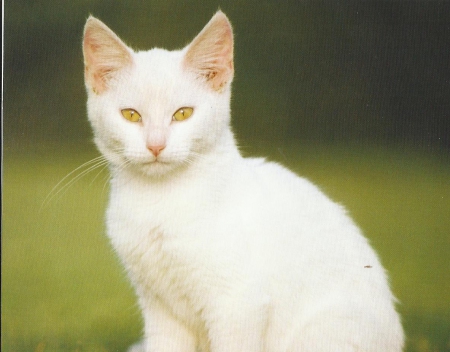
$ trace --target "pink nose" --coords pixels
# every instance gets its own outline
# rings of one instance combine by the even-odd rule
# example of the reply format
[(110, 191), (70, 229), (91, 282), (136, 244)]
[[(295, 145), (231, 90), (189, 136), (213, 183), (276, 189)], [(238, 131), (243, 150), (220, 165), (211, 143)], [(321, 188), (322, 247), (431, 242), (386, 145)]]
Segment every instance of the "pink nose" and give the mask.
[(165, 145), (159, 145), (155, 146), (149, 146), (147, 147), (156, 158), (162, 151), (165, 147)]

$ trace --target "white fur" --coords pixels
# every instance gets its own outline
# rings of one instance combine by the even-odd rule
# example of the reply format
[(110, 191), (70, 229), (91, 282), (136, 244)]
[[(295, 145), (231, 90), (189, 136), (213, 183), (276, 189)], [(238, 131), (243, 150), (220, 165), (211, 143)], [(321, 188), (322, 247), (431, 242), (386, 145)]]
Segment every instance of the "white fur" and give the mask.
[[(107, 231), (112, 243), (128, 272), (138, 295), (145, 322), (144, 341), (132, 350), (159, 351), (268, 351), (402, 351), (403, 333), (384, 271), (376, 255), (342, 207), (332, 202), (312, 184), (278, 165), (259, 159), (244, 159), (239, 153), (229, 126), (230, 114), (229, 106), (232, 71), (219, 72), (214, 82), (208, 83), (209, 76), (196, 75), (195, 68), (185, 66), (189, 46), (183, 50), (170, 52), (159, 49), (135, 53), (131, 51), (132, 63), (126, 64), (100, 85), (107, 88), (99, 94), (95, 87), (95, 78), (87, 80), (88, 110), (98, 147), (110, 162), (112, 175), (110, 201), (107, 213)], [(194, 107), (194, 113), (189, 119), (179, 122), (170, 119), (178, 107)], [(142, 123), (127, 122), (120, 114), (122, 108), (135, 108), (142, 116)], [(156, 140), (164, 140), (165, 148), (157, 158), (146, 147)], [(219, 12), (207, 26), (230, 26), (225, 16)], [(97, 30), (99, 21), (91, 18), (86, 26), (86, 32)], [(231, 35), (231, 31), (212, 31), (209, 35)], [(89, 69), (89, 49), (85, 43), (86, 65)]]

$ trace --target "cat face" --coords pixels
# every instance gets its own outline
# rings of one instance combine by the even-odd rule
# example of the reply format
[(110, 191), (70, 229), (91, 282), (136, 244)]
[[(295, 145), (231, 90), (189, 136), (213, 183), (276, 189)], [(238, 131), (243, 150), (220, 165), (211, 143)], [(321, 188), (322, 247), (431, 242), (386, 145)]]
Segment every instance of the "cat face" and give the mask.
[(162, 176), (172, 171), (189, 166), (205, 154), (214, 149), (224, 133), (229, 127), (229, 111), (230, 87), (233, 76), (233, 41), (231, 27), (225, 15), (219, 11), (187, 48), (179, 51), (168, 51), (160, 49), (154, 49), (144, 52), (134, 52), (123, 43), (111, 30), (98, 20), (91, 17), (86, 23), (83, 47), (85, 66), (85, 78), (88, 95), (88, 115), (94, 131), (95, 141), (99, 149), (112, 165), (118, 168), (130, 168), (149, 176)]

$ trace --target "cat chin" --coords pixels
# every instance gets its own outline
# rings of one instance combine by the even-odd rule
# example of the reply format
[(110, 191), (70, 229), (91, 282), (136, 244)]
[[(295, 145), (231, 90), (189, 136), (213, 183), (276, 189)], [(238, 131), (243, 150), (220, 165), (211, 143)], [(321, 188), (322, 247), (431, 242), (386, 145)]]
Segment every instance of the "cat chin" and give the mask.
[(170, 175), (177, 171), (180, 167), (180, 165), (176, 163), (170, 162), (156, 161), (136, 164), (131, 167), (136, 171), (142, 176), (150, 178), (165, 178)]
[(154, 176), (158, 177), (166, 175), (166, 174), (171, 172), (174, 168), (173, 164), (156, 161), (154, 162), (141, 165), (141, 169), (144, 173), (145, 175), (150, 176)]

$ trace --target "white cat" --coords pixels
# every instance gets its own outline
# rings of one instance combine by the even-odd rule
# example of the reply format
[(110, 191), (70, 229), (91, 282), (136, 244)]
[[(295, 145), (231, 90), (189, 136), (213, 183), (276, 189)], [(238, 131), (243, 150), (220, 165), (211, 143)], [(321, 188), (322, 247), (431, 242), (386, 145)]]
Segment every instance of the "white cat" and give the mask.
[(268, 351), (402, 351), (403, 332), (385, 273), (376, 255), (342, 207), (332, 202), (311, 183), (276, 164), (259, 159), (245, 159), (240, 155), (230, 128), (230, 95), (233, 76), (233, 33), (227, 17), (219, 11), (187, 48), (179, 51), (155, 49), (144, 52), (134, 52), (100, 21), (92, 17), (87, 20), (83, 43), (89, 119), (93, 127), (96, 145), (109, 162), (112, 175), (110, 200), (107, 215), (107, 231), (113, 245), (126, 268), (137, 293), (145, 322), (143, 342), (136, 347), (146, 351)]

